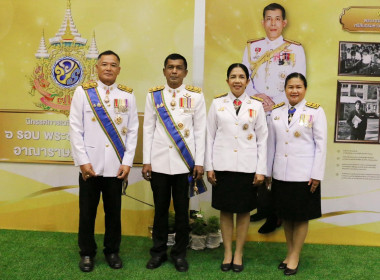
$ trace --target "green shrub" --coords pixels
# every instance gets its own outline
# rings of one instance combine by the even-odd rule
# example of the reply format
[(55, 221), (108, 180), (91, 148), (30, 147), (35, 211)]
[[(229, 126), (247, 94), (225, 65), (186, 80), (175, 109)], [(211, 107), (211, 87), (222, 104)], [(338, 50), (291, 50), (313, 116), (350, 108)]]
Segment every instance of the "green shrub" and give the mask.
[(208, 233), (217, 233), (220, 228), (219, 218), (216, 216), (210, 216), (207, 220), (207, 224), (206, 229)]
[(196, 218), (192, 224), (191, 223), (192, 234), (197, 235), (206, 235), (207, 233), (207, 231), (204, 219), (202, 218)]

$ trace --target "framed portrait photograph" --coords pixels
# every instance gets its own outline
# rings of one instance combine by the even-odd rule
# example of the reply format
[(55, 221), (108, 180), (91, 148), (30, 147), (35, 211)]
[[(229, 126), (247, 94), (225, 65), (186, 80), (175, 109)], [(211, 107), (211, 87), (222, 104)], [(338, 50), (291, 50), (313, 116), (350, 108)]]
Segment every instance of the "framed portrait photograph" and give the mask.
[(351, 42), (339, 41), (339, 60), (338, 75), (343, 76), (357, 76), (380, 77), (380, 43), (372, 42)]
[(350, 81), (337, 81), (337, 101), (336, 110), (335, 133), (334, 142), (361, 143), (370, 143), (379, 144), (379, 116), (380, 112), (379, 108), (380, 94), (380, 82)]

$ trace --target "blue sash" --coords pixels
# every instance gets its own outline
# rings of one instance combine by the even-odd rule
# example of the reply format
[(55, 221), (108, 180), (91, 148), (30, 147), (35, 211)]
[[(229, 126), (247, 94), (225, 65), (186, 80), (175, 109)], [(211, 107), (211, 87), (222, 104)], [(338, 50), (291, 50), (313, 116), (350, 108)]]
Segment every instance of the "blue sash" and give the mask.
[(92, 110), (104, 132), (111, 143), (115, 151), (121, 164), (123, 159), (125, 148), (125, 146), (116, 127), (100, 99), (98, 92), (95, 88), (90, 88), (85, 90), (87, 99), (91, 106)]
[(166, 132), (173, 144), (176, 148), (185, 164), (189, 169), (190, 173), (188, 178), (189, 182), (190, 190), (190, 196), (194, 196), (196, 194), (204, 193), (207, 189), (203, 180), (204, 179), (194, 182), (192, 175), (192, 172), (194, 168), (195, 162), (191, 152), (187, 145), (171, 115), (165, 103), (162, 90), (158, 90), (153, 92), (152, 93), (152, 101), (156, 111), (158, 117)]

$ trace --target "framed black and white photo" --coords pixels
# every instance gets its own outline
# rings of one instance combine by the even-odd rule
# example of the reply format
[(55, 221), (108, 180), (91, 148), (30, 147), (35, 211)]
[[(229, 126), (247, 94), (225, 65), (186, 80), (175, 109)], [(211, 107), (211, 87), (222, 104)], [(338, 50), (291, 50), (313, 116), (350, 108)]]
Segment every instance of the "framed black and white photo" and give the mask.
[(337, 100), (336, 111), (335, 134), (334, 142), (361, 143), (379, 143), (379, 120), (380, 82), (358, 81), (338, 81), (337, 86)]
[(380, 43), (370, 42), (350, 42), (341, 41), (339, 44), (339, 60), (338, 75), (343, 76), (357, 76), (380, 77)]

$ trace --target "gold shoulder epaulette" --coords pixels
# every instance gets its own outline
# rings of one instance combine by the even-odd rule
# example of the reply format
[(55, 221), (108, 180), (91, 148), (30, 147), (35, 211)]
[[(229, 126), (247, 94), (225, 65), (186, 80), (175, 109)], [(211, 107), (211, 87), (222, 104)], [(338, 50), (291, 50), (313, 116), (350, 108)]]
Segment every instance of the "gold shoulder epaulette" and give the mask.
[(213, 98), (215, 99), (227, 96), (228, 94), (229, 93), (224, 93), (222, 94), (217, 95)]
[(285, 105), (285, 102), (280, 102), (282, 103), (277, 104), (272, 107), (272, 111), (273, 110), (277, 108), (279, 108)]
[(264, 38), (260, 38), (258, 39), (251, 39), (247, 40), (247, 43), (252, 43), (266, 39)]
[(192, 85), (187, 85), (185, 88), (186, 90), (198, 93), (201, 93), (202, 89), (198, 87), (190, 86)]
[(126, 92), (131, 93), (133, 92), (133, 89), (129, 87), (119, 84), (117, 87), (119, 88), (117, 89), (119, 89)]
[(305, 105), (308, 107), (316, 109), (320, 107), (320, 104), (316, 103), (308, 102), (307, 101)]
[(302, 44), (296, 41), (285, 39), (283, 40), (292, 44), (294, 44), (299, 46)]
[(251, 98), (258, 101), (263, 102), (263, 99), (255, 96), (250, 96), (250, 98)]
[(96, 88), (98, 86), (97, 83), (98, 82), (88, 82), (83, 84), (82, 83), (82, 88), (85, 90), (92, 88)]
[(162, 90), (166, 87), (162, 85), (163, 86), (157, 86), (149, 89), (149, 92), (154, 92), (160, 90)]

